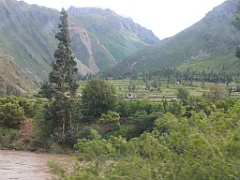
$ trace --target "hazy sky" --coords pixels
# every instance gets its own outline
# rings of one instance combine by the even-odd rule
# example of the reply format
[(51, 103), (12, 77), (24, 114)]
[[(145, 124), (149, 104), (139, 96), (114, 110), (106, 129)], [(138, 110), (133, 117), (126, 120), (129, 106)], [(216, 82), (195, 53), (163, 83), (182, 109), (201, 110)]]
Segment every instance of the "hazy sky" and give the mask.
[(81, 7), (94, 7), (109, 8), (115, 11), (116, 13), (125, 17), (130, 17), (137, 23), (144, 27), (153, 31), (153, 33), (161, 39), (172, 36), (176, 34), (186, 28), (190, 26), (204, 17), (206, 13), (207, 13), (217, 6), (224, 2), (226, 0), (23, 0), (29, 4), (36, 4), (57, 9), (59, 10), (63, 7), (67, 10), (70, 6)]

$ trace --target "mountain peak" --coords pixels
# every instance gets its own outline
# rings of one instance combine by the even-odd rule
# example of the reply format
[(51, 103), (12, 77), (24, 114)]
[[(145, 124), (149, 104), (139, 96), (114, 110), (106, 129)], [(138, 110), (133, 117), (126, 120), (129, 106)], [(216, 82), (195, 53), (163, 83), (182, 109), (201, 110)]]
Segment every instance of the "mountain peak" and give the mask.
[(227, 0), (218, 6), (214, 7), (212, 11), (208, 12), (205, 17), (217, 15), (219, 16), (230, 15), (232, 16), (234, 14), (232, 13), (236, 11), (236, 7), (238, 6), (236, 6), (239, 0)]
[[(125, 18), (117, 14), (112, 10), (110, 9), (92, 8), (86, 7), (88, 8), (77, 8), (72, 6), (66, 11), (70, 14), (78, 16), (87, 18), (87, 15), (91, 20), (94, 15), (99, 15), (103, 17), (98, 17), (99, 21), (100, 22), (94, 22), (94, 26), (93, 28), (98, 32), (100, 32), (104, 34), (109, 33), (117, 33), (126, 31), (130, 31), (130, 32), (135, 34), (136, 38), (140, 39), (144, 43), (148, 45), (149, 44), (155, 44), (159, 42), (160, 41), (158, 37), (156, 37), (152, 31), (136, 23), (131, 19), (129, 18)], [(97, 29), (95, 28), (98, 27)]]
[(95, 13), (102, 14), (117, 14), (114, 11), (108, 8), (105, 9), (101, 8), (91, 7), (82, 7), (80, 8), (72, 6), (70, 7), (69, 7), (67, 11), (68, 11), (68, 13), (77, 15), (79, 16), (84, 15), (97, 14)]

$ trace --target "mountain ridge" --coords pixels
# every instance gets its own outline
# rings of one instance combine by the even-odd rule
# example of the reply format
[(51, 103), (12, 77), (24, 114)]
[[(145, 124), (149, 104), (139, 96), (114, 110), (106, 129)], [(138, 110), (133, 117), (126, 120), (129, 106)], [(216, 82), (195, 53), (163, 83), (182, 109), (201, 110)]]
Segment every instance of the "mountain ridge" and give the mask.
[[(0, 0), (0, 12), (1, 16), (0, 29), (0, 51), (13, 57), (18, 65), (24, 69), (33, 79), (40, 83), (46, 79), (51, 68), (50, 65), (54, 59), (53, 55), (58, 43), (55, 38), (55, 34), (59, 31), (57, 30), (60, 16), (60, 12), (55, 9), (48, 8), (43, 6), (34, 5), (30, 5), (22, 1), (10, 0)], [(108, 13), (108, 19), (104, 16), (103, 9), (101, 14), (85, 15), (82, 17), (69, 13), (70, 29), (72, 40), (72, 48), (75, 55), (79, 70), (79, 73), (83, 75), (88, 73), (92, 73), (94, 74), (108, 67), (115, 65), (132, 52), (141, 47), (149, 45), (138, 38), (134, 38), (138, 36), (125, 28), (121, 31), (108, 33), (105, 35), (93, 29), (99, 28), (97, 25), (105, 23), (100, 29), (106, 29), (113, 24), (109, 19), (114, 18)], [(114, 13), (115, 20), (122, 19), (122, 17)], [(116, 43), (118, 38), (122, 39), (121, 44)], [(157, 37), (154, 34), (150, 34), (153, 39)], [(80, 9), (75, 9), (76, 11)]]
[(153, 47), (149, 47), (143, 48), (139, 50), (135, 53), (131, 55), (118, 64), (117, 67), (107, 71), (111, 74), (113, 72), (123, 72), (135, 70), (136, 71), (140, 71), (155, 70), (163, 68), (176, 68), (185, 64), (193, 63), (193, 62), (201, 60), (208, 60), (219, 59), (218, 57), (222, 56), (231, 55), (232, 63), (238, 60), (233, 58), (232, 59), (236, 47), (240, 42), (240, 34), (238, 30), (231, 24), (234, 20), (234, 13), (236, 12), (237, 4), (238, 0), (228, 0), (213, 9), (213, 10), (206, 14), (206, 16), (199, 21), (172, 37), (168, 38), (162, 40)]
[[(83, 16), (97, 14), (101, 14), (102, 16), (107, 18), (111, 23), (112, 25), (110, 29), (109, 27), (109, 30), (114, 29), (118, 30), (124, 27), (132, 32), (136, 33), (136, 34), (144, 43), (149, 44), (157, 44), (155, 43), (159, 42), (159, 38), (156, 37), (152, 31), (153, 30), (148, 30), (147, 28), (143, 27), (137, 23), (136, 23), (130, 18), (126, 18), (118, 15), (112, 10), (108, 8), (104, 9), (98, 8), (88, 8), (90, 7), (82, 8), (77, 8), (73, 6), (72, 6), (68, 8), (67, 12), (70, 14), (71, 14), (79, 16)], [(120, 20), (119, 18), (120, 16)]]

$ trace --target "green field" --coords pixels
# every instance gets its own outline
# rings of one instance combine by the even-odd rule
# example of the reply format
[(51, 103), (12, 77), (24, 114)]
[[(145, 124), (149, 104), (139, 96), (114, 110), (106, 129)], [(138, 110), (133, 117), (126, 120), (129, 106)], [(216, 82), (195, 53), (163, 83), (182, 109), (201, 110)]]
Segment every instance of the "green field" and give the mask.
[[(189, 82), (181, 82), (183, 83), (179, 84), (176, 82), (168, 83), (165, 81), (161, 81), (160, 91), (151, 87), (150, 89), (152, 90), (147, 90), (145, 89), (146, 85), (146, 83), (141, 80), (135, 80), (134, 83), (136, 87), (136, 90), (132, 92), (134, 93), (138, 96), (142, 94), (146, 94), (145, 99), (148, 99), (152, 101), (161, 101), (163, 97), (164, 98), (168, 98), (166, 99), (170, 100), (173, 98), (176, 98), (177, 89), (180, 87), (184, 87), (189, 91), (190, 95), (195, 96), (202, 96), (204, 92), (205, 93), (209, 93), (210, 91), (210, 87), (215, 86), (219, 86), (223, 88), (225, 88), (226, 84), (222, 83), (214, 84), (216, 83), (205, 82), (204, 85), (200, 82), (193, 82), (191, 86)], [(120, 96), (125, 97), (125, 94), (130, 92), (128, 89), (129, 83), (130, 85), (130, 80), (128, 79), (125, 79), (121, 80), (107, 80), (116, 87), (117, 92)], [(230, 96), (232, 98), (240, 98), (240, 93), (234, 92), (232, 92)], [(236, 83), (231, 83), (230, 82), (229, 87), (236, 88)], [(227, 90), (226, 90), (225, 94), (228, 94)]]

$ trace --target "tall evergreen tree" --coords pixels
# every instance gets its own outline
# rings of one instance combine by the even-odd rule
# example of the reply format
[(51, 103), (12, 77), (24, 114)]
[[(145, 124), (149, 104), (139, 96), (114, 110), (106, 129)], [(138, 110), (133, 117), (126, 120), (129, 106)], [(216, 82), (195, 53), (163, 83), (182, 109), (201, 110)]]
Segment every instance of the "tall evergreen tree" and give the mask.
[[(237, 10), (235, 14), (235, 22), (234, 20), (233, 24), (236, 28), (236, 29), (240, 31), (240, 1), (238, 1), (237, 8)], [(240, 58), (240, 45), (238, 45), (235, 50), (235, 56), (239, 58)]]
[(55, 60), (52, 64), (52, 70), (49, 75), (49, 80), (41, 88), (43, 96), (48, 98), (51, 103), (45, 109), (45, 120), (48, 121), (48, 129), (50, 134), (55, 134), (62, 143), (65, 143), (66, 137), (66, 131), (72, 128), (72, 122), (75, 116), (75, 109), (74, 105), (76, 101), (76, 95), (78, 84), (76, 78), (77, 71), (75, 58), (71, 50), (71, 41), (70, 37), (68, 15), (67, 13), (63, 8), (61, 12), (60, 22), (58, 26), (59, 30), (55, 37), (59, 40), (58, 47), (54, 54)]

